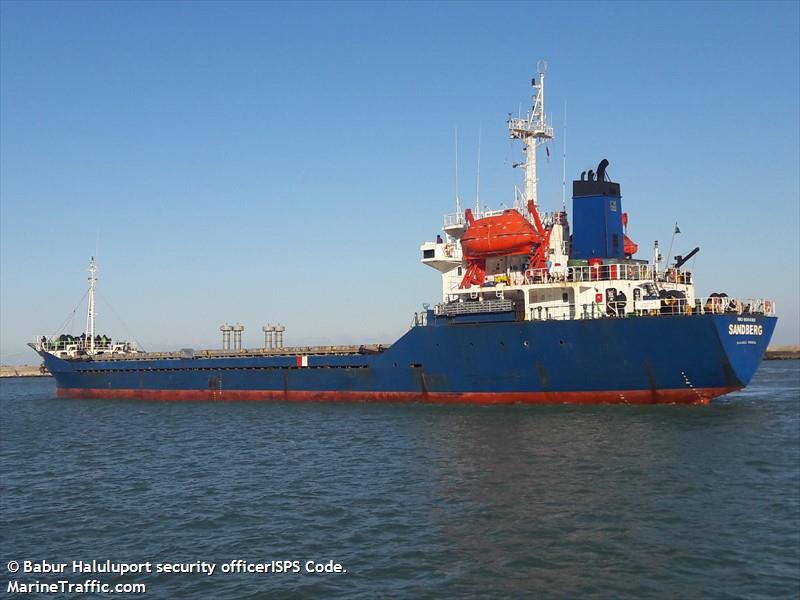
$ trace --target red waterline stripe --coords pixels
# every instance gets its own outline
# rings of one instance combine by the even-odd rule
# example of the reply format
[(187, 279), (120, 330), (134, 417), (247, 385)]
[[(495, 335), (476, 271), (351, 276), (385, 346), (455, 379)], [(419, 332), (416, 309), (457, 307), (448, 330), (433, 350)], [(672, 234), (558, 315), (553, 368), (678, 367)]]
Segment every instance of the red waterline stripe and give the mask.
[(691, 388), (685, 389), (577, 392), (430, 392), (422, 394), (411, 392), (347, 391), (223, 390), (94, 389), (59, 387), (56, 394), (61, 398), (109, 399), (119, 398), (152, 401), (300, 401), (333, 402), (420, 402), (450, 404), (473, 404), (492, 405), (515, 404), (706, 404), (714, 398), (741, 388), (735, 387)]

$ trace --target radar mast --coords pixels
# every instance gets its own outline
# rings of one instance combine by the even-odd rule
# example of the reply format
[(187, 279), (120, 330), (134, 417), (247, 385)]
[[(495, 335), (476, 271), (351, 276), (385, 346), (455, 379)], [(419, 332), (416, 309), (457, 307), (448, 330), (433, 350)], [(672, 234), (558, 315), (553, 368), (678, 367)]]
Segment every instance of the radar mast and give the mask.
[(538, 84), (534, 77), (531, 82), (534, 93), (532, 97), (533, 105), (525, 118), (509, 118), (508, 123), (510, 139), (518, 139), (523, 142), (525, 155), (524, 193), (526, 202), (532, 201), (538, 209), (536, 151), (539, 144), (554, 137), (553, 127), (547, 124), (544, 105), (545, 74), (547, 70), (547, 62), (541, 59), (537, 64), (537, 69), (539, 76)]

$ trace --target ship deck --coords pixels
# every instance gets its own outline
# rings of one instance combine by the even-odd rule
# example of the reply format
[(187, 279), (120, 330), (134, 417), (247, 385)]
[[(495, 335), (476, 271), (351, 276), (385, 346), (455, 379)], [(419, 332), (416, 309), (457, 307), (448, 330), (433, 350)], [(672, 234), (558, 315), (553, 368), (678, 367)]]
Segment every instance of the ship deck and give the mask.
[[(170, 359), (203, 358), (240, 358), (292, 356), (344, 356), (378, 354), (389, 348), (391, 344), (368, 344), (364, 345), (310, 346), (283, 347), (279, 348), (263, 348), (232, 350), (219, 350), (207, 349), (203, 350), (185, 349), (168, 352), (145, 352), (118, 354), (101, 354), (93, 356), (90, 360), (99, 361), (166, 360)], [(87, 360), (86, 356), (72, 360)]]

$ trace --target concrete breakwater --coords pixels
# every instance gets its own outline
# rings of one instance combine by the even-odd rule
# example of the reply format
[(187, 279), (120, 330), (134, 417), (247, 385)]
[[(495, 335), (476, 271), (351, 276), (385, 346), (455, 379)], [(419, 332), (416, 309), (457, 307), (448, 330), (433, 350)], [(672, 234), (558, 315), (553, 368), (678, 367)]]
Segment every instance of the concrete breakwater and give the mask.
[(785, 360), (800, 359), (800, 345), (785, 345), (781, 346), (769, 346), (765, 354), (765, 360)]
[(0, 365), (0, 377), (31, 377), (50, 376), (50, 373), (46, 369), (42, 370), (39, 365)]

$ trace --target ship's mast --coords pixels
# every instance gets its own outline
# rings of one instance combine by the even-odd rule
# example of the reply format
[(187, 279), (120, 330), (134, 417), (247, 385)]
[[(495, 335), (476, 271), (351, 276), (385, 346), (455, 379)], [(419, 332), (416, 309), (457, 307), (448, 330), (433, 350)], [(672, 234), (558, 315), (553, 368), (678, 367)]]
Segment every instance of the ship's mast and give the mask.
[(89, 277), (88, 306), (87, 315), (86, 336), (88, 339), (88, 347), (90, 354), (94, 354), (95, 346), (95, 304), (96, 274), (97, 269), (94, 257), (92, 257), (90, 262), (89, 271)]
[(458, 159), (458, 130), (456, 127), (455, 132), (455, 192), (456, 212), (456, 216), (459, 223), (461, 220), (462, 214), (461, 203), (459, 193), (459, 182)]
[(535, 77), (531, 82), (534, 92), (532, 97), (533, 105), (526, 118), (509, 118), (508, 124), (511, 139), (519, 139), (523, 142), (526, 158), (525, 163), (525, 183), (524, 190), (526, 202), (532, 200), (538, 207), (537, 191), (536, 152), (537, 146), (544, 141), (554, 137), (554, 128), (546, 123), (544, 103), (544, 88), (547, 65), (543, 59), (537, 63), (537, 69), (539, 76), (538, 85)]

